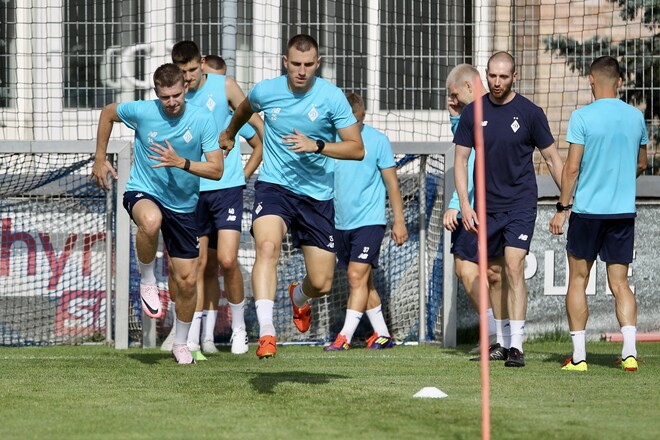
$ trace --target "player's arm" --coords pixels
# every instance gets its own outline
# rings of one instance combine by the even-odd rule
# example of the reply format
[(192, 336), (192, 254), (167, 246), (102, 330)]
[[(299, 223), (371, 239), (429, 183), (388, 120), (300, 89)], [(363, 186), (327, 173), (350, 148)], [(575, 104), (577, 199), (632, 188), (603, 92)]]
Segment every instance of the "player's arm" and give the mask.
[(550, 173), (558, 188), (561, 190), (562, 186), (562, 174), (563, 164), (560, 155), (554, 143), (548, 147), (540, 149), (541, 154), (545, 161)]
[[(564, 206), (568, 206), (573, 195), (579, 174), (579, 170), (584, 150), (584, 145), (580, 144), (569, 144), (569, 149), (567, 158), (562, 170), (560, 186), (560, 195), (559, 202)], [(550, 232), (555, 235), (559, 235), (563, 233), (563, 227), (569, 210), (555, 213), (550, 222)]]
[(245, 180), (249, 179), (259, 166), (262, 160), (263, 154), (263, 145), (262, 140), (256, 135), (251, 138), (247, 140), (248, 144), (252, 147), (253, 150), (244, 168)]
[(152, 168), (169, 167), (179, 168), (190, 173), (207, 179), (218, 180), (222, 177), (224, 164), (222, 150), (219, 149), (204, 153), (207, 162), (199, 161), (192, 161), (178, 155), (169, 141), (165, 138), (165, 146), (154, 142), (151, 144), (150, 149), (154, 154), (149, 155), (148, 157), (159, 162)]
[[(225, 84), (225, 88), (228, 104), (234, 112), (247, 97), (235, 79), (228, 76), (226, 76)], [(253, 127), (261, 139), (263, 140), (264, 136), (264, 124), (262, 119), (257, 113), (253, 113), (247, 122)]]
[(463, 225), (466, 230), (476, 233), (478, 224), (479, 224), (476, 214), (470, 203), (468, 192), (468, 162), (471, 151), (471, 148), (456, 144), (455, 151), (454, 175), (456, 191), (458, 195)]
[(640, 148), (638, 153), (637, 170), (637, 177), (644, 173), (648, 166), (647, 145), (640, 145)]
[(398, 179), (396, 172), (396, 167), (392, 167), (381, 170), (381, 174), (386, 187), (393, 213), (392, 237), (397, 245), (402, 245), (408, 238), (408, 234), (405, 222), (403, 207), (403, 202), (400, 190)]
[(236, 135), (240, 129), (251, 117), (255, 113), (249, 101), (246, 97), (236, 109), (228, 126), (221, 134), (219, 140), (220, 148), (225, 151), (225, 155), (229, 153), (234, 146)]
[(114, 179), (119, 178), (115, 170), (107, 159), (107, 148), (112, 131), (114, 123), (121, 121), (117, 112), (117, 103), (113, 103), (104, 107), (101, 112), (98, 123), (95, 159), (90, 178), (90, 180), (94, 180), (101, 188), (108, 190), (110, 187), (107, 177), (108, 172), (111, 173)]
[(317, 140), (309, 137), (294, 128), (294, 134), (288, 135), (282, 137), (282, 142), (288, 145), (288, 149), (297, 153), (307, 152), (308, 153), (318, 153), (335, 159), (362, 160), (364, 156), (364, 147), (359, 127), (357, 123), (338, 130), (338, 134), (341, 140), (340, 142), (323, 142), (322, 148), (317, 144)]

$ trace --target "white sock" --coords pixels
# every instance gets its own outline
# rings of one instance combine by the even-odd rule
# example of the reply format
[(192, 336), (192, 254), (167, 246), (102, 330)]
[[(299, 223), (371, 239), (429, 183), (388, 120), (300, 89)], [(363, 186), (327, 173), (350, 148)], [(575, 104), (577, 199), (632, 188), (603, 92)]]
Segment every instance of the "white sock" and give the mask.
[(156, 258), (149, 263), (143, 263), (138, 260), (140, 274), (141, 276), (140, 283), (146, 285), (151, 285), (156, 284), (155, 270), (155, 266)]
[(497, 342), (499, 344), (503, 347), (508, 349), (511, 345), (510, 323), (508, 319), (499, 320), (495, 319)]
[(202, 317), (202, 340), (204, 341), (209, 340), (214, 341), (214, 337), (215, 329), (217, 318), (218, 311), (217, 310), (204, 310)]
[(347, 309), (346, 313), (345, 322), (343, 327), (340, 333), (346, 337), (347, 343), (351, 344), (350, 343), (354, 334), (363, 315), (363, 313), (351, 309)]
[(492, 308), (488, 308), (487, 310), (488, 324), (488, 332), (489, 336), (497, 334), (496, 333), (496, 325), (494, 316)]
[(302, 283), (301, 283), (294, 287), (293, 300), (295, 305), (299, 308), (304, 307), (306, 303), (310, 300), (310, 297), (306, 296), (302, 289)]
[(572, 363), (576, 364), (582, 361), (586, 361), (586, 343), (585, 345), (586, 337), (586, 333), (585, 329), (580, 331), (571, 331), (570, 334), (572, 340), (573, 348)]
[(241, 303), (235, 304), (228, 302), (230, 307), (231, 315), (231, 326), (233, 331), (240, 330), (245, 330), (246, 326), (245, 325), (244, 315), (245, 303), (245, 298)]
[(522, 352), (523, 352), (523, 347), (522, 349), (524, 334), (524, 330), (525, 320), (513, 320), (509, 319), (510, 329), (510, 348), (515, 348)]
[(184, 322), (177, 319), (176, 322), (176, 329), (175, 340), (174, 345), (179, 345), (186, 344), (191, 324), (191, 322)]
[(169, 306), (168, 306), (171, 311), (173, 318), (173, 325), (175, 324), (177, 319), (176, 312), (176, 306), (174, 301), (170, 301)]
[(276, 336), (275, 328), (273, 322), (273, 313), (274, 301), (266, 299), (255, 300), (255, 307), (258, 321), (259, 325), (259, 336), (262, 337), (266, 335)]
[(367, 316), (374, 330), (378, 336), (391, 337), (383, 315), (382, 310), (382, 304), (366, 311)]
[(188, 344), (194, 346), (200, 346), (200, 333), (201, 329), (202, 317), (203, 312), (194, 312), (192, 323), (191, 323), (187, 340)]
[(630, 356), (637, 358), (636, 343), (636, 326), (621, 326), (621, 332), (623, 337), (622, 358), (623, 360)]

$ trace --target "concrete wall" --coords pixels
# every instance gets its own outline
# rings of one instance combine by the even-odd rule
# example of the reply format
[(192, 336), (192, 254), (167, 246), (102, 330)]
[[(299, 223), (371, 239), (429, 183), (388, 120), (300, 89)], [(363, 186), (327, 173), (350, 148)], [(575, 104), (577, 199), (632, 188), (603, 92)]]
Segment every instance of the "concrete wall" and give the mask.
[[(568, 332), (565, 307), (566, 276), (567, 272), (565, 247), (566, 241), (565, 236), (554, 236), (549, 233), (549, 222), (555, 212), (554, 201), (540, 202), (535, 232), (527, 260), (525, 276), (529, 292), (526, 334), (528, 338), (557, 330)], [(660, 331), (660, 300), (658, 296), (658, 285), (660, 285), (660, 264), (658, 260), (658, 249), (660, 249), (660, 200), (643, 200), (638, 202), (638, 216), (636, 222), (635, 258), (630, 267), (629, 278), (636, 294), (638, 305), (638, 332)], [(592, 273), (588, 298), (590, 317), (587, 327), (587, 337), (596, 340), (603, 332), (619, 332), (619, 326), (616, 320), (614, 308), (614, 298), (608, 290), (604, 263), (598, 260)], [(458, 295), (458, 328), (462, 329), (477, 326), (478, 317), (469, 304), (462, 285), (460, 285)]]

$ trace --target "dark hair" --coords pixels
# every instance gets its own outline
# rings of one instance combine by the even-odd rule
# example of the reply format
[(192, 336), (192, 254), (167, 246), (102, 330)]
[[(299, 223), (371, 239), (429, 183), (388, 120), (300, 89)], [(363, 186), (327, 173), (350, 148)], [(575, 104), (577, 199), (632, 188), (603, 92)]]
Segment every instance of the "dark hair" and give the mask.
[(204, 58), (206, 64), (213, 69), (217, 70), (226, 69), (227, 67), (225, 62), (223, 58), (219, 56), (215, 55), (206, 55)]
[(199, 48), (196, 43), (192, 41), (185, 40), (176, 43), (173, 47), (171, 52), (172, 62), (178, 65), (186, 64), (192, 61), (201, 61), (201, 53)]
[(311, 49), (315, 49), (318, 55), (318, 44), (314, 38), (308, 35), (304, 34), (299, 34), (294, 36), (288, 41), (287, 50), (288, 51), (293, 47), (298, 50), (302, 52), (306, 52)]
[(596, 72), (602, 74), (608, 78), (617, 79), (621, 77), (621, 74), (619, 62), (613, 57), (609, 56), (601, 56), (593, 61), (590, 67), (590, 72), (592, 75)]
[(354, 92), (348, 92), (347, 94), (346, 92), (346, 97), (352, 109), (353, 114), (354, 113), (358, 111), (364, 111), (365, 107), (364, 102), (361, 96)]
[(153, 76), (154, 85), (157, 89), (161, 87), (171, 87), (176, 85), (180, 82), (183, 83), (184, 81), (183, 73), (177, 65), (172, 63), (166, 63), (157, 68)]

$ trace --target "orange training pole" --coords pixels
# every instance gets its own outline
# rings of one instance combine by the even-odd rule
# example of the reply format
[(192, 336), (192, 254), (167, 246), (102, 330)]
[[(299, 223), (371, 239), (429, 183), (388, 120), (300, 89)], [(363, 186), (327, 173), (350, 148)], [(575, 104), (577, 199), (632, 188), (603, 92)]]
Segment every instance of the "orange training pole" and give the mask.
[(478, 257), (480, 294), (479, 298), (480, 346), (480, 355), (482, 391), (482, 439), (490, 440), (490, 401), (488, 337), (488, 324), (487, 315), (488, 293), (487, 264), (488, 264), (487, 243), (486, 207), (485, 194), (485, 165), (483, 129), (482, 125), (483, 117), (483, 107), (482, 96), (484, 92), (480, 77), (476, 76), (473, 82), (475, 90), (474, 115), (475, 169), (474, 175), (475, 191), (475, 204), (477, 208), (478, 228)]

